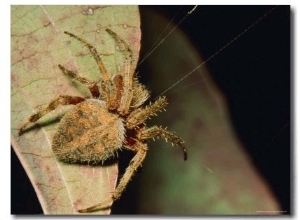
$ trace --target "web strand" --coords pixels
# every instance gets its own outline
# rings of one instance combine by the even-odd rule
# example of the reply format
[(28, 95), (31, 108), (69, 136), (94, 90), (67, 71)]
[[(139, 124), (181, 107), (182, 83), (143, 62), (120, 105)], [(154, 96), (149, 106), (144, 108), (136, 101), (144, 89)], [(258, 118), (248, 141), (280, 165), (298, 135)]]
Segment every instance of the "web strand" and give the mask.
[[(159, 97), (160, 96), (165, 94), (179, 84), (188, 77), (192, 74), (194, 73), (208, 62), (211, 60), (224, 50), (234, 42), (240, 38), (247, 32), (260, 22), (262, 20), (274, 10), (278, 6), (275, 6), (268, 11), (254, 22), (243, 31), (222, 47), (214, 53), (207, 59), (193, 69), (187, 73), (181, 78), (161, 93), (160, 93)], [(178, 26), (177, 24), (176, 28)]]
[[(158, 47), (171, 35), (184, 20), (195, 11), (198, 6), (197, 5), (193, 7), (193, 9), (188, 12), (187, 13), (179, 22), (178, 24), (174, 26), (168, 34), (158, 43), (157, 44), (152, 50), (150, 50), (138, 64), (138, 66), (142, 64)], [(167, 27), (172, 23), (170, 22), (164, 30), (163, 33)], [(156, 42), (160, 41), (159, 40), (159, 37), (158, 40)], [(172, 20), (175, 18), (174, 16)]]
[(151, 47), (145, 55), (144, 57), (138, 64), (138, 66), (144, 62), (146, 58), (145, 57), (149, 57), (151, 53), (155, 50), (155, 47), (162, 38), (163, 40), (163, 36), (165, 33), (169, 28), (179, 13), (182, 7), (181, 7), (173, 17), (163, 30), (152, 45)]

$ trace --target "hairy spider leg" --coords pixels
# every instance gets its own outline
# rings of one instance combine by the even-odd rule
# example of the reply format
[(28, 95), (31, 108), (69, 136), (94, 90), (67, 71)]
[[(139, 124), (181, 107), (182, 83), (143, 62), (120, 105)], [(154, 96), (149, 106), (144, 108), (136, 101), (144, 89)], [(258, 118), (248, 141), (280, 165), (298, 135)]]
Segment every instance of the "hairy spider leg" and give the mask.
[[(147, 119), (151, 116), (156, 115), (156, 112), (160, 111), (165, 108), (166, 104), (167, 106), (167, 101), (165, 96), (162, 96), (152, 104), (151, 103), (147, 106), (146, 107), (137, 109), (131, 112), (127, 118), (126, 123), (127, 128), (132, 129), (137, 126), (141, 124)], [(153, 127), (146, 129), (142, 129), (138, 131), (137, 135), (138, 139), (143, 140), (144, 140), (156, 137), (162, 137), (169, 141), (174, 145), (181, 147), (184, 154), (184, 160), (187, 160), (187, 151), (184, 145), (184, 141), (172, 133), (167, 131), (167, 130), (160, 127), (154, 126)]]
[(162, 137), (166, 139), (166, 141), (170, 141), (172, 144), (173, 145), (181, 147), (184, 155), (184, 160), (187, 160), (187, 151), (184, 145), (184, 141), (173, 133), (170, 132), (165, 129), (162, 128), (157, 126), (153, 126), (153, 127), (148, 128), (140, 131), (137, 135), (137, 136), (140, 140), (144, 140), (153, 138), (158, 137)]
[(108, 72), (105, 67), (105, 66), (96, 49), (96, 48), (89, 43), (85, 40), (77, 36), (76, 35), (66, 31), (64, 31), (64, 33), (74, 38), (80, 42), (86, 47), (88, 48), (92, 56), (96, 62), (98, 67), (101, 74), (101, 92), (106, 93), (104, 94), (100, 94), (106, 96), (104, 99), (107, 101), (108, 107), (111, 111), (112, 110), (116, 109), (116, 96), (117, 96), (114, 91), (116, 90), (114, 85)]
[(30, 116), (29, 120), (21, 127), (19, 131), (19, 135), (21, 135), (25, 132), (24, 131), (29, 124), (34, 123), (39, 119), (48, 113), (54, 110), (60, 105), (71, 105), (69, 104), (75, 105), (86, 100), (84, 98), (77, 96), (70, 96), (62, 95), (55, 99), (50, 102), (47, 107)]
[(118, 199), (119, 199), (126, 187), (131, 178), (134, 174), (139, 166), (141, 165), (145, 158), (148, 149), (145, 144), (138, 142), (137, 141), (134, 148), (131, 147), (127, 149), (129, 149), (137, 152), (130, 162), (128, 167), (127, 167), (125, 172), (123, 176), (120, 180), (115, 190), (110, 198), (98, 204), (85, 209), (78, 210), (78, 212), (83, 213), (96, 211), (96, 210), (109, 208), (114, 201)]
[(118, 112), (122, 115), (124, 115), (128, 114), (132, 99), (133, 95), (133, 78), (134, 74), (133, 61), (133, 53), (128, 44), (117, 34), (113, 31), (109, 29), (106, 29), (107, 32), (113, 36), (117, 43), (118, 43), (122, 44), (127, 52), (125, 57), (126, 61), (126, 64), (125, 69), (123, 75), (123, 88), (124, 88), (120, 103), (118, 108)]
[(74, 38), (80, 42), (85, 46), (88, 48), (91, 53), (91, 54), (96, 62), (100, 71), (102, 75), (102, 79), (105, 81), (111, 80), (109, 74), (106, 69), (104, 64), (97, 51), (96, 48), (83, 39), (77, 36), (76, 35), (66, 31), (64, 31), (64, 33)]
[(132, 129), (137, 126), (145, 122), (145, 120), (151, 117), (152, 116), (156, 115), (156, 112), (158, 112), (162, 110), (166, 107), (167, 103), (166, 97), (164, 96), (160, 97), (153, 103), (150, 103), (150, 104), (144, 107), (142, 107), (132, 111), (128, 116), (126, 120), (126, 127), (130, 129)]
[(83, 77), (79, 76), (74, 72), (67, 69), (61, 65), (58, 65), (58, 66), (62, 72), (71, 78), (76, 80), (81, 83), (87, 86), (91, 93), (93, 97), (98, 98), (100, 96), (99, 87), (97, 86), (97, 82), (91, 81)]

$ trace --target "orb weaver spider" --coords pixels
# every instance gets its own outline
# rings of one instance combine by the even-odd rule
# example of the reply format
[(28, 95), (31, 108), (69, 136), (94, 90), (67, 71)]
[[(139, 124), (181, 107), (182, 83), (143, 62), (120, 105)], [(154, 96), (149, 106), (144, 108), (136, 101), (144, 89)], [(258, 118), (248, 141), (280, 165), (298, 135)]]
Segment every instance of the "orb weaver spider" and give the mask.
[(49, 102), (47, 107), (30, 116), (28, 120), (19, 130), (19, 135), (23, 134), (29, 125), (35, 123), (41, 118), (61, 105), (74, 105), (74, 107), (65, 113), (60, 122), (52, 141), (52, 150), (58, 160), (69, 163), (78, 163), (99, 164), (114, 156), (119, 149), (123, 148), (136, 152), (135, 156), (131, 160), (123, 176), (120, 180), (115, 190), (108, 199), (93, 206), (83, 209), (77, 211), (81, 213), (91, 212), (100, 209), (108, 208), (112, 202), (120, 198), (129, 181), (137, 169), (142, 163), (148, 150), (146, 140), (155, 138), (163, 137), (173, 145), (181, 147), (184, 154), (184, 160), (187, 160), (187, 151), (184, 145), (184, 141), (174, 134), (159, 126), (147, 127), (145, 121), (151, 116), (156, 115), (157, 112), (164, 110), (167, 104), (166, 97), (159, 97), (154, 103), (144, 104), (149, 97), (149, 93), (143, 85), (139, 83), (134, 71), (132, 59), (132, 52), (128, 44), (118, 35), (110, 29), (105, 30), (115, 39), (117, 43), (124, 47), (126, 52), (125, 56), (127, 65), (124, 71), (111, 77), (108, 72), (95, 47), (83, 39), (69, 32), (63, 32), (75, 39), (87, 47), (96, 63), (101, 74), (101, 80), (97, 82), (83, 77), (59, 64), (59, 69), (66, 75), (74, 80), (83, 84), (89, 89), (92, 97), (86, 97), (62, 95)]

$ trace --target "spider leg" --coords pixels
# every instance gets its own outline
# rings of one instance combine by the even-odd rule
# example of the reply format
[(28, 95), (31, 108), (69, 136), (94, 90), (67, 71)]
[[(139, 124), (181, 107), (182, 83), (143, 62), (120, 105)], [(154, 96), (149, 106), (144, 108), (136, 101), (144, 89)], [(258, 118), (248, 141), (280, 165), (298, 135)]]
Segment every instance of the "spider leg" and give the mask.
[(133, 53), (128, 44), (117, 34), (113, 31), (109, 29), (106, 29), (107, 32), (113, 36), (116, 40), (116, 42), (122, 44), (127, 52), (125, 57), (126, 61), (125, 60), (126, 65), (124, 73), (122, 74), (123, 78), (123, 88), (125, 88), (122, 95), (118, 109), (118, 111), (121, 115), (125, 115), (128, 113), (131, 103), (133, 95), (133, 78), (134, 74), (133, 63)]
[(187, 160), (187, 151), (184, 145), (184, 141), (173, 133), (170, 132), (165, 129), (162, 128), (157, 126), (153, 126), (153, 127), (148, 128), (140, 131), (137, 135), (138, 139), (140, 140), (144, 140), (157, 137), (161, 137), (165, 138), (166, 141), (170, 141), (174, 147), (174, 145), (181, 147), (184, 155), (184, 160)]
[[(102, 75), (101, 78), (102, 78), (101, 85), (101, 93), (105, 93), (102, 95), (107, 96), (103, 98), (107, 101), (109, 110), (113, 110), (116, 109), (118, 105), (116, 104), (117, 102), (117, 94), (115, 90), (118, 89), (114, 84), (114, 80), (111, 80), (111, 78), (106, 68), (95, 47), (90, 44), (85, 40), (69, 32), (65, 31), (64, 33), (74, 38), (80, 42), (89, 49), (90, 52), (92, 56), (96, 62), (99, 69)], [(93, 86), (93, 92), (95, 88)]]
[(64, 33), (74, 38), (80, 42), (85, 46), (88, 48), (91, 53), (91, 54), (96, 62), (101, 73), (102, 73), (102, 77), (104, 81), (109, 81), (110, 79), (109, 73), (108, 73), (102, 60), (98, 54), (98, 53), (95, 47), (94, 47), (86, 41), (83, 39), (69, 32), (65, 31), (64, 32)]
[(160, 111), (166, 107), (167, 103), (166, 97), (164, 96), (162, 96), (152, 104), (150, 103), (148, 106), (134, 110), (129, 114), (126, 120), (126, 124), (127, 128), (131, 129), (141, 124), (147, 119), (151, 116), (156, 115), (156, 112)]
[(79, 82), (87, 86), (91, 93), (93, 97), (99, 98), (98, 97), (100, 96), (99, 89), (96, 82), (91, 81), (83, 77), (79, 76), (74, 72), (67, 69), (61, 65), (58, 65), (58, 66), (62, 72), (71, 78), (74, 79)]
[(21, 135), (25, 132), (24, 131), (29, 124), (34, 123), (39, 119), (48, 113), (52, 111), (58, 107), (60, 105), (71, 105), (69, 104), (75, 105), (85, 100), (84, 98), (76, 96), (68, 96), (62, 95), (64, 96), (59, 96), (59, 97), (51, 101), (46, 108), (45, 108), (30, 116), (29, 120), (21, 127), (19, 131), (19, 135)]
[(78, 210), (78, 212), (83, 213), (95, 211), (101, 209), (105, 209), (110, 207), (113, 201), (118, 200), (125, 189), (132, 176), (133, 176), (137, 169), (142, 163), (146, 155), (148, 149), (145, 144), (141, 143), (142, 142), (137, 142), (135, 148), (136, 152), (137, 152), (130, 162), (128, 167), (127, 167), (125, 172), (123, 176), (120, 180), (115, 190), (110, 198), (96, 205), (84, 209)]

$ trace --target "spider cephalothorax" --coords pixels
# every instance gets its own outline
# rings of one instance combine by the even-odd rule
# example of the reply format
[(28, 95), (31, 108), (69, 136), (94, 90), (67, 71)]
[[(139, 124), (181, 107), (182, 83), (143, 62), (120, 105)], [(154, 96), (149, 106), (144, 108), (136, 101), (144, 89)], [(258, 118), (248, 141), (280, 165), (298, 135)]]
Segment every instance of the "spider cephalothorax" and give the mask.
[(104, 201), (91, 207), (83, 209), (78, 212), (90, 212), (99, 209), (108, 207), (111, 202), (118, 199), (121, 195), (130, 179), (136, 170), (142, 163), (146, 155), (148, 149), (145, 141), (151, 138), (162, 137), (169, 141), (174, 145), (180, 146), (184, 153), (184, 159), (187, 160), (187, 153), (182, 140), (174, 134), (158, 126), (147, 128), (145, 124), (146, 119), (153, 115), (157, 112), (163, 110), (167, 104), (166, 97), (159, 97), (155, 102), (144, 106), (144, 102), (148, 99), (149, 94), (145, 87), (138, 82), (134, 75), (134, 71), (132, 63), (132, 51), (125, 41), (110, 29), (105, 29), (114, 39), (125, 48), (126, 67), (126, 71), (113, 77), (110, 76), (95, 48), (83, 39), (69, 32), (64, 33), (76, 39), (88, 48), (91, 54), (96, 62), (101, 73), (101, 80), (98, 82), (91, 81), (83, 77), (79, 76), (74, 72), (67, 69), (60, 64), (59, 67), (63, 73), (75, 80), (87, 86), (91, 93), (91, 97), (85, 98), (77, 96), (62, 95), (50, 102), (47, 107), (32, 115), (26, 123), (20, 128), (19, 135), (23, 134), (28, 125), (36, 122), (42, 117), (56, 108), (60, 105), (76, 105), (64, 115), (52, 140), (52, 150), (58, 159), (70, 163), (91, 163), (95, 164), (102, 163), (109, 158), (113, 157), (120, 148), (126, 148), (136, 153), (129, 165), (111, 197)]

